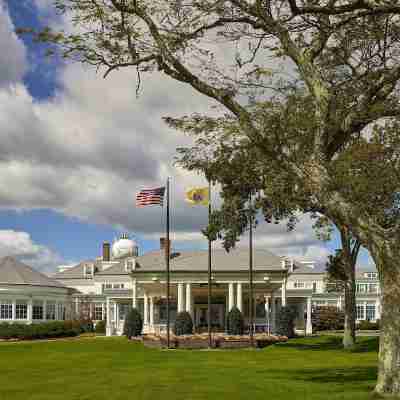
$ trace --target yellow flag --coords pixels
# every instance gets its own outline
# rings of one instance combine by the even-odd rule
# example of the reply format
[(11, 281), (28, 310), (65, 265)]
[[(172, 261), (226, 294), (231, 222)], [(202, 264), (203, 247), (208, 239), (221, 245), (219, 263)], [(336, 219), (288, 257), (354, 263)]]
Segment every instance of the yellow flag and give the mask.
[(186, 196), (185, 200), (191, 204), (194, 205), (203, 205), (207, 206), (209, 203), (209, 189), (208, 187), (205, 187), (201, 188), (193, 188), (186, 191)]

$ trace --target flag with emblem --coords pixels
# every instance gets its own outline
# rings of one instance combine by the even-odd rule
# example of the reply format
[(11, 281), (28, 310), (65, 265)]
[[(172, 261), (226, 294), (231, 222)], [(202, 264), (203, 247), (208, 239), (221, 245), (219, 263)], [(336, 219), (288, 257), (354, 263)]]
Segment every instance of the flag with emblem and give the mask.
[(202, 205), (206, 206), (209, 205), (209, 188), (207, 187), (202, 187), (200, 188), (192, 188), (188, 190), (187, 189), (185, 200), (186, 198), (186, 201), (193, 205)]

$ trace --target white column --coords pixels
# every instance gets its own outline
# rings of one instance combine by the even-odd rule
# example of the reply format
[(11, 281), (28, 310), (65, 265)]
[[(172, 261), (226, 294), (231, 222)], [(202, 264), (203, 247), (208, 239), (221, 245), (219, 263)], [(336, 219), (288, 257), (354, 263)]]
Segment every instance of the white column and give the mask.
[(149, 323), (148, 302), (148, 297), (146, 291), (144, 294), (144, 317), (143, 322), (146, 327)]
[(119, 328), (119, 306), (117, 301), (115, 301), (114, 304), (114, 313), (115, 325), (115, 329), (118, 330)]
[(270, 297), (271, 305), (270, 323), (272, 335), (273, 333), (274, 335), (276, 324), (275, 325), (276, 320), (276, 306), (274, 293), (272, 292)]
[(229, 302), (228, 313), (234, 306), (234, 284), (235, 283), (231, 282), (229, 284)]
[(44, 300), (43, 303), (43, 319), (45, 322), (46, 318), (46, 314), (47, 304), (47, 300)]
[(150, 296), (150, 327), (153, 328), (154, 326), (154, 307), (153, 296)]
[(108, 296), (106, 299), (106, 336), (111, 336), (112, 334), (112, 329), (111, 316), (110, 299)]
[(78, 296), (75, 300), (75, 313), (76, 315), (75, 316), (77, 320), (79, 317), (79, 301)]
[(306, 335), (312, 335), (312, 323), (311, 319), (312, 307), (311, 297), (307, 297), (307, 310), (306, 329)]
[(12, 303), (12, 320), (15, 321), (16, 319), (16, 300), (13, 300)]
[(237, 283), (237, 301), (236, 305), (239, 310), (242, 311), (242, 283)]
[(137, 282), (136, 278), (133, 278), (132, 285), (132, 308), (137, 308)]
[(380, 300), (379, 296), (376, 300), (375, 309), (375, 318), (376, 320), (381, 319), (380, 304)]
[(364, 316), (364, 320), (368, 319), (367, 318), (366, 307), (367, 309), (367, 301), (364, 301), (363, 304), (364, 314), (363, 312)]
[(267, 329), (268, 327), (267, 333), (270, 334), (270, 328), (269, 324), (270, 322), (269, 305), (269, 297), (265, 296), (264, 295), (265, 303), (265, 311), (266, 319)]
[(106, 320), (106, 308), (103, 302), (102, 304), (102, 320)]
[(27, 305), (27, 318), (28, 322), (32, 322), (33, 306), (33, 300), (31, 299), (29, 299)]
[(192, 288), (191, 283), (186, 283), (186, 310), (193, 318), (193, 314), (192, 297)]
[(287, 280), (288, 279), (284, 278), (281, 289), (281, 303), (282, 307), (285, 307), (287, 302), (286, 299), (286, 290)]
[(342, 308), (342, 297), (340, 294), (337, 300), (337, 307), (340, 311)]
[(185, 310), (184, 301), (184, 284), (182, 283), (178, 283), (178, 289), (177, 287), (178, 293), (178, 298), (177, 311), (178, 313), (183, 311)]

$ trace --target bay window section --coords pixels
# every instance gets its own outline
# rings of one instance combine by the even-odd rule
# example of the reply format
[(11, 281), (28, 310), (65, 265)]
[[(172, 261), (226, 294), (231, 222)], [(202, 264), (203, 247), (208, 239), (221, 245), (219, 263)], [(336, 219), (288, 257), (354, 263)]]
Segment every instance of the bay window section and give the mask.
[(32, 319), (35, 320), (43, 320), (44, 312), (43, 301), (36, 300), (33, 302), (32, 311)]
[(54, 302), (47, 302), (46, 307), (46, 320), (55, 320), (56, 318), (56, 303)]
[(12, 320), (13, 316), (12, 315), (12, 308), (13, 308), (11, 300), (0, 300), (0, 320)]
[(16, 303), (16, 319), (19, 320), (26, 320), (27, 318), (28, 308), (27, 301), (25, 300), (17, 300)]
[(60, 320), (65, 320), (65, 305), (62, 303), (58, 303), (57, 306), (57, 319)]

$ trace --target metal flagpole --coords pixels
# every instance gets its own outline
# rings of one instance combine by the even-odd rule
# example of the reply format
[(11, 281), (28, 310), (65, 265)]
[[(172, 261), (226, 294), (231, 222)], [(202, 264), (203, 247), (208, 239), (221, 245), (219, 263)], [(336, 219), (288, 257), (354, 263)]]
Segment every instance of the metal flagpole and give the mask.
[(254, 327), (254, 305), (253, 282), (253, 225), (252, 208), (251, 210), (252, 202), (252, 198), (250, 193), (249, 204), (249, 208), (250, 212), (249, 219), (250, 226), (249, 229), (249, 305), (250, 311), (249, 309), (250, 329), (250, 341), (252, 348), (254, 343), (254, 331), (253, 333)]
[(170, 182), (168, 176), (167, 180), (167, 184), (166, 193), (167, 201), (166, 224), (166, 246), (165, 250), (166, 262), (166, 282), (167, 286), (166, 290), (167, 302), (167, 348), (170, 349), (170, 236), (169, 238), (170, 224)]
[[(208, 322), (208, 347), (211, 348), (212, 346), (211, 320), (211, 304), (212, 286), (211, 272), (212, 273), (211, 267), (212, 257), (211, 253), (212, 249), (212, 242), (210, 237), (210, 233), (209, 231), (208, 240)], [(209, 194), (208, 217), (208, 224), (210, 224), (211, 210), (211, 182), (209, 179)]]

